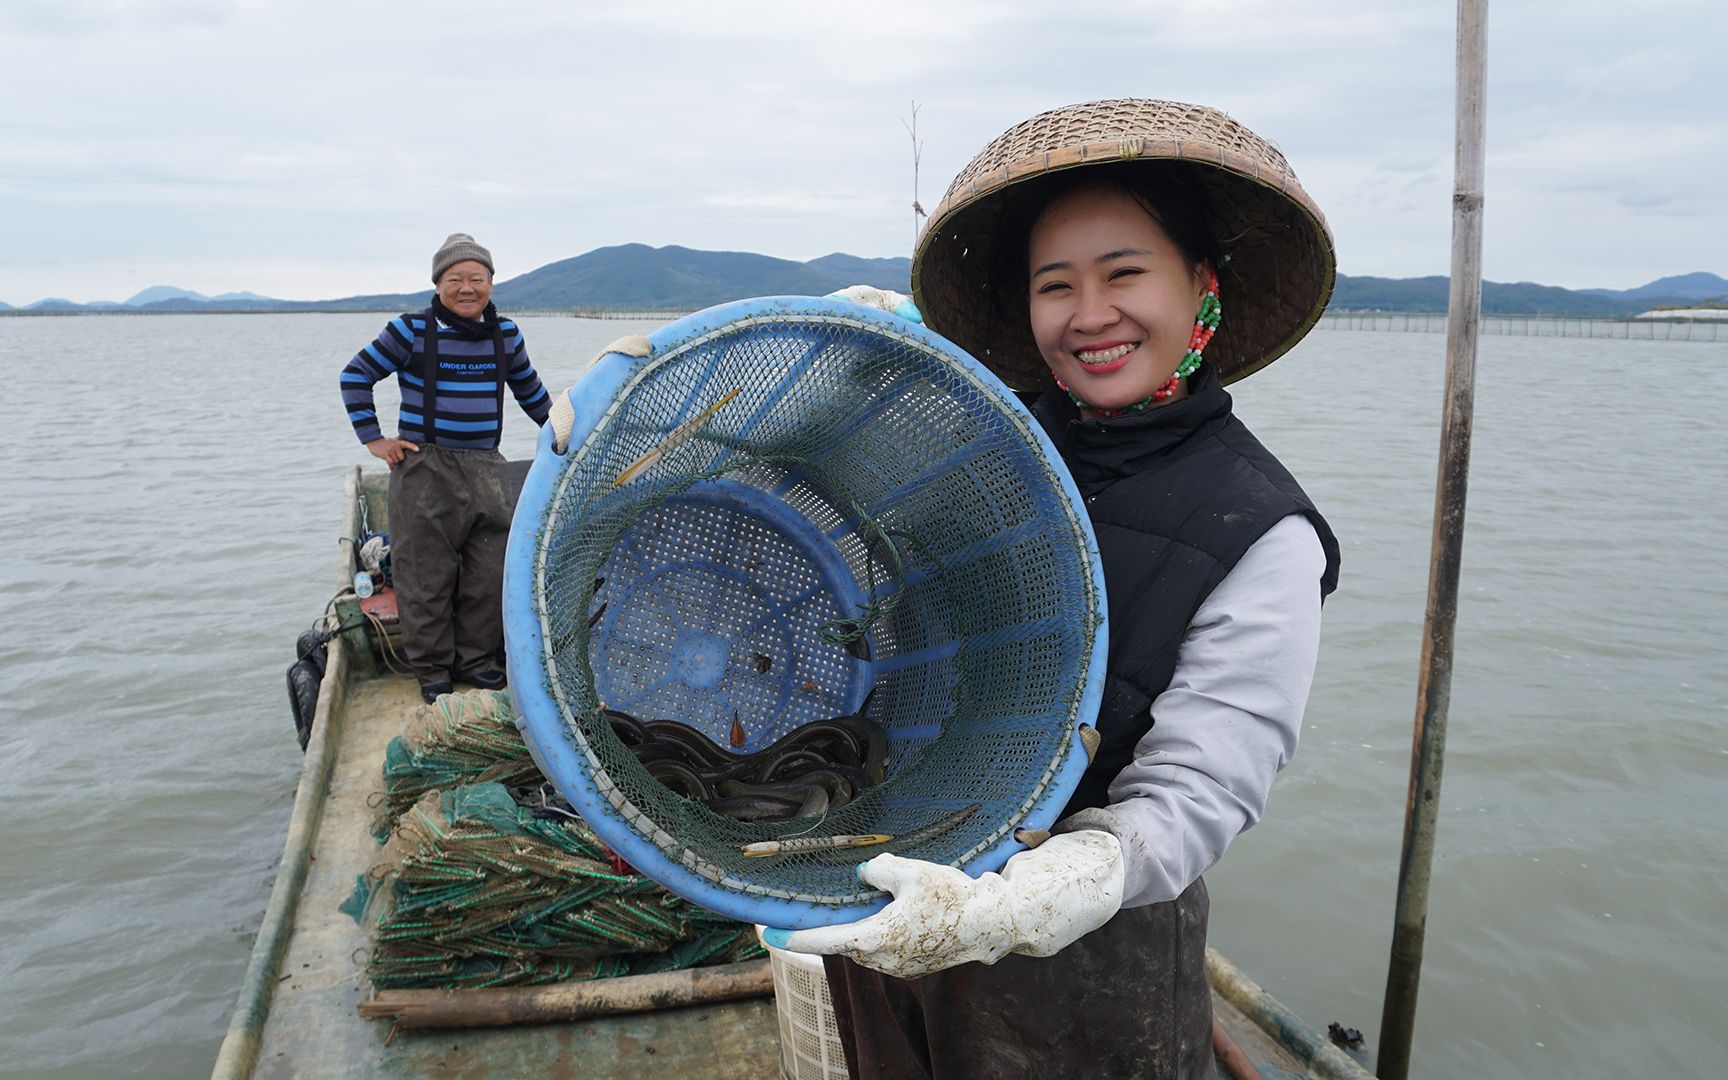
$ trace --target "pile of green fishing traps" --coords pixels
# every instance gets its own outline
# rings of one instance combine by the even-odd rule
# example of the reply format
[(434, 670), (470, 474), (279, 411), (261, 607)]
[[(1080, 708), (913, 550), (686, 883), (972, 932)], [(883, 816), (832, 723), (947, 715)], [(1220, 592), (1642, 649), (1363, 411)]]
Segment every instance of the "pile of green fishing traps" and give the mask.
[(517, 731), (508, 694), (476, 691), (447, 696), (417, 714), (388, 749), (376, 834), (385, 844), (381, 857), (343, 908), (362, 920), (375, 913), (367, 974), (377, 988), (467, 988), (586, 980), (745, 960), (763, 954), (752, 928), (692, 905), (617, 862), (588, 827), (544, 783)]

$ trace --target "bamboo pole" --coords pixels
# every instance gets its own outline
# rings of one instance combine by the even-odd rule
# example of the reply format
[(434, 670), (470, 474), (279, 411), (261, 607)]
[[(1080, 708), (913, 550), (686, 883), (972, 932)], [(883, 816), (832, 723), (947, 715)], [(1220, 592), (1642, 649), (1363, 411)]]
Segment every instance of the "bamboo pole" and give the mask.
[(524, 987), (465, 990), (384, 990), (358, 1003), (357, 1012), (364, 1019), (393, 1019), (397, 1028), (474, 1027), (574, 1021), (597, 1016), (656, 1010), (767, 995), (773, 991), (773, 978), (768, 959), (733, 964), (583, 982)]
[(1446, 377), (1424, 641), (1414, 726), (1412, 764), (1386, 992), (1377, 1060), (1379, 1077), (1394, 1080), (1407, 1078), (1420, 974), (1448, 715), (1473, 409), (1475, 365), (1481, 303), (1481, 249), (1483, 201), (1487, 0), (1458, 0), (1455, 177)]

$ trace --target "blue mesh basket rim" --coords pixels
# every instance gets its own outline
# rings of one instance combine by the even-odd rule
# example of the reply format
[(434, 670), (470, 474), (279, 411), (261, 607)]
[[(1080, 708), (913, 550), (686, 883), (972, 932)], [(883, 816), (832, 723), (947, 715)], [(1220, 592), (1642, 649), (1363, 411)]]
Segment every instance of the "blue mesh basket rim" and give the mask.
[[(520, 493), (508, 540), (503, 591), (509, 685), (521, 733), (536, 764), (608, 846), (640, 871), (670, 891), (721, 914), (746, 922), (794, 929), (851, 922), (880, 910), (892, 899), (885, 893), (862, 890), (862, 899), (819, 903), (732, 877), (688, 850), (680, 861), (661, 850), (675, 840), (613, 787), (604, 793), (585, 778), (597, 771), (597, 760), (564, 718), (568, 713), (543, 665), (544, 627), (535, 606), (545, 512), (563, 486), (565, 456), (552, 449), (553, 433), (549, 424), (541, 429), (534, 459)], [(943, 355), (974, 383), (988, 390), (1016, 420), (1027, 440), (1042, 453), (1060, 484), (1086, 553), (1099, 620), (1067, 752), (1032, 804), (994, 844), (969, 854), (960, 868), (973, 877), (998, 870), (1025, 846), (1012, 837), (1017, 829), (1049, 829), (1075, 789), (1088, 763), (1078, 728), (1094, 722), (1101, 699), (1108, 638), (1106, 596), (1097, 542), (1082, 497), (1041, 426), (1000, 379), (953, 343), (922, 326), (882, 311), (843, 301), (801, 296), (777, 296), (730, 302), (683, 317), (647, 335), (652, 349), (644, 358), (611, 351), (599, 356), (567, 394), (575, 416), (566, 454), (581, 447), (638, 379), (671, 348), (683, 349), (704, 338), (750, 322), (810, 321), (863, 325), (887, 337), (909, 339), (926, 350)]]

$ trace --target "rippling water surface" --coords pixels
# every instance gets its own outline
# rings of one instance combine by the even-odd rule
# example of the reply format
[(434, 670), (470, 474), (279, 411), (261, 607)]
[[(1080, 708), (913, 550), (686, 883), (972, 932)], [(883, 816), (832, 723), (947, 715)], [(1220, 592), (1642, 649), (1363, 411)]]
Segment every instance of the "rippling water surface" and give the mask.
[[(296, 637), (323, 609), (336, 583), (342, 472), (367, 458), (345, 425), (335, 371), (384, 321), (372, 315), (15, 318), (0, 319), (13, 456), (0, 488), (0, 1072), (30, 1076), (195, 1076), (213, 1064), (279, 855), (300, 762), (282, 680)], [(1716, 344), (1484, 338), (1481, 358), (1451, 723), (1413, 1072), (1420, 1077), (1719, 1076), (1728, 1045), (1720, 1003), (1728, 994), (1728, 876), (1719, 801), (1728, 779), (1728, 558), (1728, 463), (1720, 418), (1728, 408), (1728, 349)], [(1397, 869), (1426, 581), (1444, 344), (1441, 335), (1316, 332), (1292, 355), (1236, 388), (1239, 412), (1308, 487), (1344, 543), (1343, 586), (1327, 605), (1324, 647), (1300, 755), (1278, 782), (1266, 821), (1239, 841), (1212, 875), (1213, 943), (1314, 1025), (1336, 1020), (1377, 1040)], [(551, 389), (566, 387), (604, 343), (646, 324), (527, 318), (529, 349)], [(507, 419), (506, 453), (531, 455), (533, 426), (517, 412)]]

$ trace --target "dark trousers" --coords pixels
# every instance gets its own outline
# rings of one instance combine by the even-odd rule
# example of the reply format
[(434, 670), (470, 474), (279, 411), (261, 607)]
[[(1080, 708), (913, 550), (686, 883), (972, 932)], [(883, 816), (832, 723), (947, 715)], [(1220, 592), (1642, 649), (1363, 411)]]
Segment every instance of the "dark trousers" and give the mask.
[(1197, 881), (1175, 901), (1123, 910), (1104, 926), (1047, 959), (1011, 954), (994, 965), (971, 963), (917, 979), (902, 980), (882, 975), (837, 956), (824, 959), (838, 1027), (853, 1080), (955, 1080), (977, 1078), (1206, 1080), (1217, 1077), (1211, 1042), (1212, 1010), (1204, 959), (1208, 900), (1203, 881)]
[(502, 570), (511, 515), (504, 484), (504, 458), (495, 450), (451, 450), (423, 445), (418, 453), (409, 452), (389, 476), (389, 521), (392, 569), (405, 656), (421, 684), (451, 681), (491, 666), (502, 645)]

